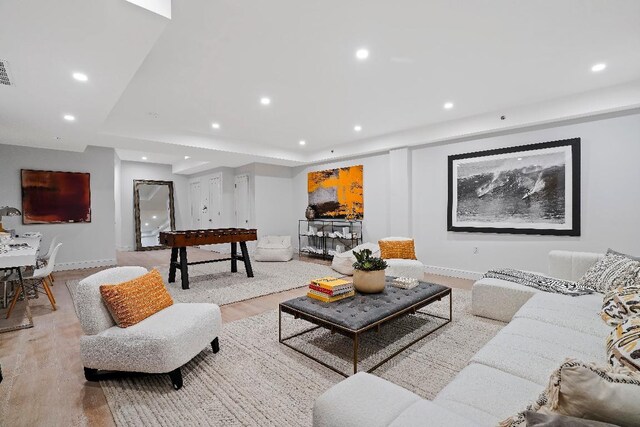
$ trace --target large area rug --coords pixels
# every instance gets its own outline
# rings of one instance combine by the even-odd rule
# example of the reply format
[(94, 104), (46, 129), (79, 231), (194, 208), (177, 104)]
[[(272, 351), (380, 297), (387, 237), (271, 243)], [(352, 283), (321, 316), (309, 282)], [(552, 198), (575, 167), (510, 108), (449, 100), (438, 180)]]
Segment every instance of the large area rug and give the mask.
[(252, 262), (254, 278), (247, 278), (243, 263), (238, 262), (238, 273), (230, 273), (230, 262), (221, 262), (209, 264), (194, 265), (189, 267), (190, 290), (181, 289), (180, 272), (176, 272), (176, 282), (168, 284), (168, 267), (158, 267), (165, 280), (170, 293), (176, 302), (207, 302), (222, 305), (228, 304), (296, 288), (308, 285), (310, 279), (337, 274), (329, 266), (294, 260), (287, 262)]
[(9, 319), (5, 319), (9, 308), (2, 308), (0, 305), (0, 333), (8, 332), (23, 329), (32, 328), (34, 325), (30, 307), (28, 299), (19, 301), (16, 304)]
[[(342, 376), (278, 343), (278, 311), (270, 311), (261, 315), (225, 324), (220, 339), (221, 350), (217, 355), (207, 348), (183, 368), (184, 386), (180, 391), (173, 391), (167, 375), (140, 377), (100, 382), (118, 426), (135, 426), (214, 425), (239, 426), (243, 425), (310, 426), (313, 402), (322, 392), (343, 379)], [(430, 400), (466, 365), (468, 361), (504, 324), (470, 315), (470, 292), (454, 289), (453, 321), (373, 372)], [(435, 326), (434, 321), (418, 321), (410, 317), (397, 320), (384, 326), (380, 333), (372, 332), (363, 341), (361, 347), (364, 366), (389, 353), (423, 329)], [(297, 338), (295, 344), (327, 361), (350, 367), (352, 342), (346, 338), (318, 330), (311, 335)], [(283, 323), (287, 335), (308, 327), (308, 323), (285, 316)], [(425, 309), (443, 315), (448, 307), (442, 301)]]

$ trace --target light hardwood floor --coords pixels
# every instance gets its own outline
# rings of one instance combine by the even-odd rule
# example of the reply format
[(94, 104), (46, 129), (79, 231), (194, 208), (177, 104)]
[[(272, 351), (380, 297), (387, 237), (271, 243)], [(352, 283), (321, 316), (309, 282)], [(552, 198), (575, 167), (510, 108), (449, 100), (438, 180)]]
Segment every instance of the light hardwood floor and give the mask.
[[(65, 284), (67, 280), (81, 279), (101, 269), (84, 269), (56, 273), (53, 291), (59, 308), (54, 312), (45, 297), (30, 301), (35, 327), (30, 329), (0, 334), (0, 361), (6, 380), (0, 384), (0, 402), (8, 397), (8, 407), (5, 413), (0, 413), (0, 426), (70, 426), (74, 425), (109, 426), (115, 425), (100, 384), (85, 381), (79, 354), (79, 338), (82, 332), (73, 308), (71, 298)], [(304, 294), (307, 290), (300, 288), (227, 305), (221, 307), (222, 316), (225, 323), (259, 314), (277, 308), (280, 302)], [(118, 253), (118, 265), (139, 265), (149, 268), (168, 264), (169, 250)], [(425, 280), (457, 288), (470, 289), (472, 281), (432, 275), (426, 275)], [(216, 255), (204, 250), (190, 249), (189, 256), (191, 261), (210, 259)], [(305, 258), (304, 261), (325, 263), (325, 261)], [(12, 376), (14, 381), (6, 381)]]

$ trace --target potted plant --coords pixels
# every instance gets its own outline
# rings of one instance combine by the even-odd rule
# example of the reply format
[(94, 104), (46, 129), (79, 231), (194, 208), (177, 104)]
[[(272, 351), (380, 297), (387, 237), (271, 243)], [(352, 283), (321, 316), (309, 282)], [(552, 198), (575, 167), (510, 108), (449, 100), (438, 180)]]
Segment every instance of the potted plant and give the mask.
[(385, 287), (385, 271), (387, 264), (382, 258), (376, 257), (372, 257), (372, 252), (368, 249), (364, 249), (358, 252), (354, 251), (353, 253), (357, 261), (353, 264), (354, 270), (353, 283), (356, 290), (363, 293), (375, 293), (382, 292)]

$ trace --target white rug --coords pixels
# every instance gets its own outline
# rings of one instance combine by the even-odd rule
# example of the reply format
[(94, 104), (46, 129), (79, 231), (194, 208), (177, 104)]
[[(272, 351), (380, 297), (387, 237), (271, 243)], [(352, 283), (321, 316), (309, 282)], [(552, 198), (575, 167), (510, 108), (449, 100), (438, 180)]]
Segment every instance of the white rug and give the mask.
[[(261, 315), (225, 324), (220, 339), (220, 352), (214, 355), (209, 347), (183, 368), (184, 386), (179, 392), (172, 389), (168, 375), (162, 375), (106, 381), (101, 383), (117, 425), (128, 426), (224, 425), (229, 426), (310, 426), (313, 402), (322, 392), (343, 379), (343, 377), (279, 343), (277, 311), (271, 311)], [(466, 365), (468, 361), (504, 324), (470, 315), (470, 291), (454, 290), (454, 321), (405, 351), (376, 370), (375, 374), (402, 386), (426, 398), (433, 398)], [(379, 335), (372, 331), (361, 346), (365, 364), (374, 362), (382, 354), (388, 354), (405, 340), (410, 338), (407, 332), (415, 326), (416, 321), (406, 317), (384, 326)], [(312, 336), (296, 341), (308, 351), (326, 360), (350, 365), (351, 340), (319, 330)], [(312, 325), (286, 316), (283, 323), (288, 334)], [(441, 302), (425, 310), (442, 313), (448, 308)]]
[(294, 260), (287, 262), (252, 262), (254, 277), (248, 279), (242, 262), (238, 262), (238, 273), (230, 273), (230, 262), (222, 262), (189, 266), (189, 275), (190, 289), (182, 290), (179, 270), (176, 274), (176, 281), (168, 284), (168, 267), (158, 267), (165, 280), (170, 293), (176, 302), (208, 302), (223, 305), (305, 286), (314, 278), (340, 275), (328, 266), (324, 265)]

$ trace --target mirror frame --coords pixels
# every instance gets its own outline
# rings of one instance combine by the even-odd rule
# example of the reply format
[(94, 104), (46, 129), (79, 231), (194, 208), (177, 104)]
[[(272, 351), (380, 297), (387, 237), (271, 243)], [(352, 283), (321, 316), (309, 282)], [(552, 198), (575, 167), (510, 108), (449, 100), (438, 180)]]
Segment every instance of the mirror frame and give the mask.
[(156, 250), (169, 248), (168, 246), (162, 245), (142, 247), (141, 236), (140, 206), (139, 191), (139, 187), (143, 185), (167, 185), (169, 189), (169, 210), (171, 230), (176, 230), (175, 223), (174, 194), (173, 181), (141, 180), (134, 180), (133, 182), (134, 209), (135, 231), (136, 247), (136, 251)]

